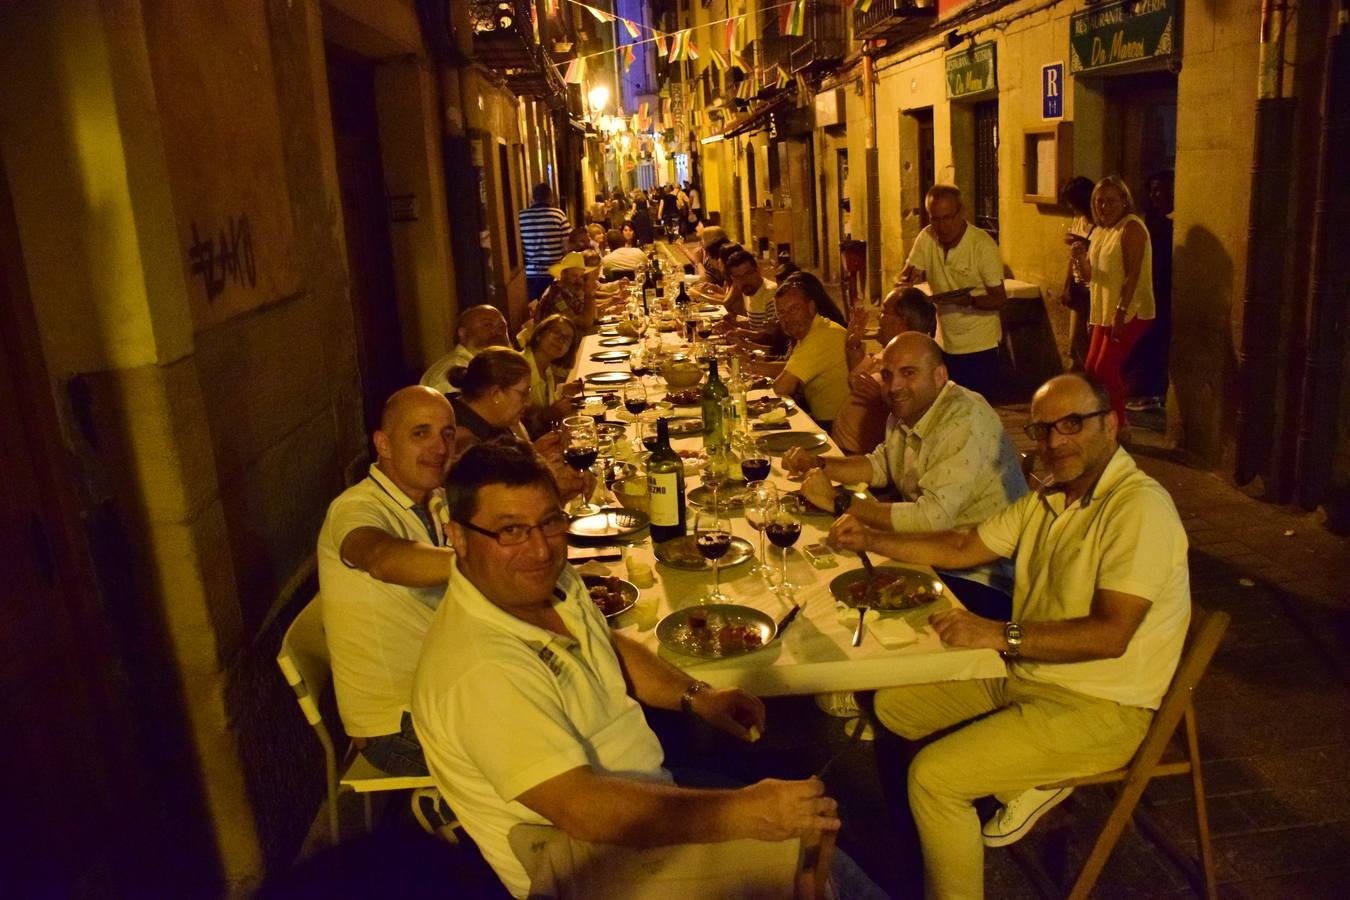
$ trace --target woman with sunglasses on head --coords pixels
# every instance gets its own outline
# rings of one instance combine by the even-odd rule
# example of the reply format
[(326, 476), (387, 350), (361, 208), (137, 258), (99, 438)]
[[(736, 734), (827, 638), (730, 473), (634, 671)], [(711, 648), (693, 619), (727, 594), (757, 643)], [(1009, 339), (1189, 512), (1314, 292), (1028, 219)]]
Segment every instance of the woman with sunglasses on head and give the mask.
[[(505, 348), (489, 348), (478, 353), (466, 368), (452, 371), (451, 381), (461, 392), (450, 398), (456, 417), (456, 456), (462, 455), (469, 447), (481, 442), (513, 438), (530, 444), (530, 437), (521, 419), (529, 408), (534, 370), (528, 355)], [(560, 491), (567, 498), (586, 488), (587, 480), (563, 461), (561, 434), (546, 430), (532, 445), (553, 472)]]
[(542, 320), (526, 340), (524, 354), (529, 370), (529, 407), (525, 420), (531, 436), (539, 436), (571, 412), (571, 399), (581, 391), (581, 381), (576, 381), (559, 384), (556, 369), (567, 370), (571, 368), (579, 341), (577, 328), (573, 322), (561, 314), (555, 314)]

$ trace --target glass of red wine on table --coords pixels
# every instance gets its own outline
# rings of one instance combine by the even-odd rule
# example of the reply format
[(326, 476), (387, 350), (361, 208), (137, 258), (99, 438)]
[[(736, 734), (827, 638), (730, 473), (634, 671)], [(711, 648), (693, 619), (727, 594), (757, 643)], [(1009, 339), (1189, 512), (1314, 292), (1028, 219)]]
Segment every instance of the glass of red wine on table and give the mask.
[(802, 530), (802, 501), (800, 497), (792, 494), (785, 494), (780, 496), (777, 504), (765, 527), (765, 532), (769, 540), (781, 550), (780, 579), (777, 588), (782, 599), (790, 599), (796, 586), (788, 581), (787, 573), (788, 557)]
[[(593, 468), (599, 455), (599, 440), (594, 418), (588, 416), (581, 415), (569, 417), (563, 420), (565, 443), (563, 454), (564, 461), (579, 472), (585, 473)], [(599, 508), (593, 504), (583, 495), (574, 502), (571, 512), (573, 516), (587, 515), (597, 512)]]
[(771, 470), (771, 461), (761, 439), (753, 439), (745, 442), (742, 449), (743, 454), (740, 465), (744, 480), (749, 484), (753, 484), (767, 480)]
[(715, 502), (712, 506), (699, 511), (695, 518), (695, 536), (698, 549), (703, 557), (713, 562), (714, 584), (703, 602), (712, 603), (726, 603), (730, 598), (720, 590), (720, 561), (730, 548), (732, 537), (729, 519), (719, 511)]
[(638, 379), (626, 383), (622, 389), (622, 398), (625, 409), (632, 415), (637, 426), (637, 441), (634, 446), (639, 453), (642, 447), (643, 427), (642, 413), (649, 407), (646, 386)]

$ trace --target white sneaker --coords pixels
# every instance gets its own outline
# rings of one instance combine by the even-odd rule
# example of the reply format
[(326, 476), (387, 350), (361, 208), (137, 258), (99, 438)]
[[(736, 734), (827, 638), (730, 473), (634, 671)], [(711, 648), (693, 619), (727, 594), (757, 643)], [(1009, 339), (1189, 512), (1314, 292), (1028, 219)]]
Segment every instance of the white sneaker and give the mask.
[(853, 718), (861, 715), (862, 709), (855, 697), (854, 692), (848, 691), (837, 691), (816, 694), (814, 699), (817, 706), (820, 710), (830, 716), (840, 718)]
[(989, 847), (1002, 847), (1013, 843), (1024, 837), (1044, 814), (1067, 798), (1074, 791), (1070, 786), (1053, 791), (1030, 789), (1017, 796), (1000, 808), (982, 827), (983, 843)]

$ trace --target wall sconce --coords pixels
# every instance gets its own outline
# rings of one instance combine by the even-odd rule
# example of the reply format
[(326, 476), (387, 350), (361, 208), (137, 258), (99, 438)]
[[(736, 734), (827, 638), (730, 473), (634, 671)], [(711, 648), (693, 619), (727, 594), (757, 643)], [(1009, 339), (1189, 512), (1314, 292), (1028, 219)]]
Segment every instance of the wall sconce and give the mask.
[(969, 35), (964, 35), (958, 29), (954, 29), (945, 35), (945, 44), (948, 49), (954, 49), (969, 37)]

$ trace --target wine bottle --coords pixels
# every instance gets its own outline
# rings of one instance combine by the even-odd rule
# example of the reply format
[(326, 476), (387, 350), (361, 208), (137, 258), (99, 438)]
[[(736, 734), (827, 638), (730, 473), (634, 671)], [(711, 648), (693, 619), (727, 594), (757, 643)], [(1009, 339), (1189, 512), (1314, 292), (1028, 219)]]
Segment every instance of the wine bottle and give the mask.
[(650, 532), (653, 541), (657, 543), (686, 535), (686, 512), (683, 461), (670, 445), (669, 432), (669, 420), (663, 417), (658, 419), (656, 446), (647, 462), (649, 502)]
[(717, 359), (715, 355), (709, 362), (709, 375), (701, 390), (700, 399), (703, 421), (703, 431), (705, 447), (709, 453), (723, 449), (727, 442), (728, 436), (722, 414), (721, 401), (729, 396), (729, 392), (719, 376)]
[(648, 267), (645, 267), (641, 273), (642, 279), (642, 302), (644, 315), (650, 315), (655, 291), (655, 286)]
[(686, 309), (692, 300), (687, 293), (685, 284), (683, 279), (681, 279), (677, 296), (675, 301), (678, 308), (682, 309)]

